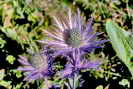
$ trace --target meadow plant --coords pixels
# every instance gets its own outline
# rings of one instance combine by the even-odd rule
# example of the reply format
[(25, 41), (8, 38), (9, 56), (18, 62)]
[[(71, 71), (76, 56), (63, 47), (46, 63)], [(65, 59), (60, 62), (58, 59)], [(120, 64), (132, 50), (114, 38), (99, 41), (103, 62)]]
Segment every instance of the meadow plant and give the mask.
[(43, 40), (39, 42), (46, 44), (45, 45), (46, 47), (50, 47), (54, 49), (55, 53), (56, 56), (61, 55), (65, 55), (71, 53), (72, 51), (77, 49), (81, 51), (81, 54), (87, 53), (92, 51), (93, 48), (98, 48), (99, 46), (99, 44), (101, 44), (107, 41), (108, 40), (96, 40), (97, 36), (101, 33), (94, 33), (92, 29), (92, 23), (93, 19), (91, 18), (86, 25), (85, 22), (83, 18), (84, 17), (80, 15), (80, 12), (78, 8), (76, 15), (75, 13), (73, 13), (69, 8), (68, 15), (69, 16), (63, 16), (53, 17), (55, 21), (54, 27), (55, 26), (54, 30), (50, 31), (46, 30), (44, 30), (44, 33), (52, 40)]
[(89, 61), (89, 60), (84, 58), (81, 54), (79, 50), (74, 50), (70, 57), (68, 58), (68, 62), (65, 66), (65, 69), (64, 70), (60, 72), (60, 76), (67, 77), (71, 78), (75, 76), (75, 74), (78, 75), (81, 70), (90, 69), (95, 68), (93, 69), (98, 69), (99, 65), (101, 64), (100, 61), (96, 60), (97, 61)]
[(52, 68), (51, 64), (52, 60), (52, 57), (44, 55), (45, 54), (38, 54), (40, 53), (33, 55), (31, 59), (29, 61), (26, 57), (20, 56), (19, 62), (24, 66), (18, 68), (18, 70), (25, 71), (26, 73), (26, 77), (23, 79), (29, 81), (40, 79), (42, 78), (49, 77), (52, 73)]
[[(133, 35), (131, 31), (133, 27), (132, 22), (132, 14), (133, 10), (131, 0), (70, 0), (0, 0), (0, 89), (65, 89), (132, 89), (133, 73)], [(105, 40), (108, 36), (111, 41), (105, 44), (104, 48), (100, 45), (109, 40)], [(105, 32), (106, 30), (107, 34), (102, 33), (100, 32)], [(41, 43), (43, 44), (39, 44), (38, 41)], [(73, 10), (77, 8), (80, 9)], [(89, 17), (90, 19), (86, 21)], [(79, 11), (82, 10), (82, 13)], [(43, 50), (39, 50), (43, 48)]]
[[(94, 48), (98, 48), (99, 46), (99, 44), (101, 44), (107, 41), (108, 40), (96, 40), (97, 35), (101, 34), (99, 33), (93, 33), (92, 26), (92, 17), (86, 25), (84, 25), (84, 21), (82, 16), (80, 16), (80, 12), (78, 8), (77, 13), (78, 14), (73, 14), (69, 8), (68, 17), (67, 15), (64, 19), (62, 18), (53, 17), (56, 22), (56, 30), (55, 28), (54, 32), (49, 32), (48, 30), (44, 30), (45, 34), (49, 37), (53, 39), (52, 40), (48, 40), (50, 39), (39, 41), (42, 43), (44, 43), (44, 49), (43, 54), (35, 54), (28, 62), (27, 58), (20, 56), (20, 60), (19, 58), (20, 63), (24, 65), (24, 67), (19, 67), (18, 69), (26, 72), (26, 76), (24, 80), (35, 80), (47, 77), (49, 77), (52, 72), (53, 67), (52, 60), (54, 61), (50, 55), (51, 55), (51, 53), (47, 53), (47, 56), (45, 55), (46, 53), (44, 52), (49, 52), (51, 48), (53, 50), (52, 55), (55, 57), (61, 55), (65, 56), (67, 58), (67, 62), (64, 69), (59, 71), (55, 71), (58, 72), (53, 74), (57, 74), (60, 78), (73, 78), (71, 79), (75, 82), (77, 82), (73, 80), (75, 80), (75, 76), (78, 76), (80, 71), (83, 70), (90, 69), (95, 68), (93, 69), (98, 69), (99, 65), (101, 64), (100, 61), (91, 61), (87, 59), (85, 59), (85, 53), (91, 52)], [(76, 87), (79, 87), (72, 84), (70, 84), (71, 88), (72, 89), (76, 89)]]

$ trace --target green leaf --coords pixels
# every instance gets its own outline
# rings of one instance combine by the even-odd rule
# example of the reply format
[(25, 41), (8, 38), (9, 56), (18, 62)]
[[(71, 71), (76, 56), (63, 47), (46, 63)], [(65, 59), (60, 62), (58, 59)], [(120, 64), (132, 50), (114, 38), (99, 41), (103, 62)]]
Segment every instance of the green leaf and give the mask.
[(10, 55), (9, 54), (6, 58), (7, 61), (11, 64), (13, 64), (15, 60), (16, 60), (14, 56)]
[(97, 89), (104, 89), (103, 86), (104, 85), (100, 85), (95, 88)]
[(6, 88), (7, 89), (11, 89), (12, 88), (11, 83), (11, 81), (9, 81), (1, 80), (0, 82), (0, 86), (2, 86)]
[(0, 39), (0, 48), (3, 48), (6, 43), (6, 41), (1, 38)]
[(13, 87), (13, 89), (21, 89), (21, 87), (23, 83), (21, 81), (21, 83), (16, 85), (16, 86)]
[(106, 30), (111, 40), (113, 48), (114, 48), (118, 56), (125, 62), (127, 61), (127, 52), (122, 41), (122, 39), (125, 39), (121, 29), (113, 22), (109, 20), (108, 20), (106, 24)]
[(65, 82), (65, 86), (66, 85), (68, 89), (71, 89), (71, 87), (74, 89), (75, 89), (80, 86), (80, 80), (81, 76), (76, 74), (75, 74), (73, 78), (68, 78), (68, 82)]
[(0, 28), (2, 31), (3, 32), (9, 37), (13, 39), (14, 40), (16, 40), (18, 36), (16, 31), (15, 30), (15, 29), (8, 28), (0, 27)]
[(14, 73), (12, 74), (15, 74), (17, 78), (23, 77), (22, 76), (22, 71), (16, 70), (14, 69), (9, 71)]
[(133, 57), (133, 33), (129, 32), (128, 31), (127, 41), (130, 47), (131, 51), (131, 57)]
[(127, 86), (129, 89), (130, 87), (130, 82), (126, 79), (122, 79), (119, 83), (120, 85)]
[(108, 35), (111, 40), (112, 45), (117, 54), (117, 55), (125, 64), (128, 68), (132, 75), (133, 77), (133, 66), (131, 66), (132, 64), (130, 58), (131, 60), (132, 50), (128, 42), (127, 33), (126, 31), (121, 28), (116, 24), (112, 21), (111, 20), (107, 20), (106, 25), (106, 30)]

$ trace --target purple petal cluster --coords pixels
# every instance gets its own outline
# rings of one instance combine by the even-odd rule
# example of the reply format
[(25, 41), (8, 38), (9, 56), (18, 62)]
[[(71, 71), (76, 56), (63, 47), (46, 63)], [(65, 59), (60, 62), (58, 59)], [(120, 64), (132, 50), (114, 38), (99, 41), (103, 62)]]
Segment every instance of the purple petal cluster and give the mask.
[(73, 51), (71, 50), (74, 49), (78, 49), (82, 52), (81, 53), (89, 52), (93, 50), (92, 49), (99, 47), (98, 45), (103, 43), (107, 41), (106, 40), (102, 40), (98, 41), (96, 39), (98, 34), (99, 36), (99, 33), (94, 33), (92, 29), (92, 17), (88, 22), (88, 23), (84, 25), (84, 21), (85, 22), (82, 16), (80, 16), (80, 12), (78, 8), (77, 13), (78, 14), (74, 14), (70, 11), (72, 10), (69, 10), (68, 15), (69, 16), (59, 16), (64, 18), (54, 17), (55, 23), (55, 27), (53, 31), (53, 32), (46, 30), (44, 30), (45, 34), (50, 38), (52, 39), (50, 40), (45, 40), (39, 41), (45, 44), (45, 46), (49, 46), (55, 50), (56, 50), (55, 54), (56, 56), (58, 55), (62, 55), (67, 54)]
[(72, 56), (70, 56), (70, 57), (67, 64), (66, 65), (64, 70), (58, 73), (63, 77), (73, 77), (74, 75), (79, 73), (79, 71), (86, 69), (91, 69), (93, 68), (97, 69), (101, 63), (100, 61), (90, 61), (87, 59), (83, 58), (79, 50), (77, 49), (73, 51)]
[(18, 70), (24, 71), (26, 74), (26, 76), (24, 80), (29, 81), (35, 80), (50, 76), (52, 73), (52, 66), (51, 65), (52, 59), (51, 58), (53, 57), (49, 57), (43, 54), (35, 54), (29, 61), (26, 57), (20, 56), (19, 62), (24, 66), (19, 67)]

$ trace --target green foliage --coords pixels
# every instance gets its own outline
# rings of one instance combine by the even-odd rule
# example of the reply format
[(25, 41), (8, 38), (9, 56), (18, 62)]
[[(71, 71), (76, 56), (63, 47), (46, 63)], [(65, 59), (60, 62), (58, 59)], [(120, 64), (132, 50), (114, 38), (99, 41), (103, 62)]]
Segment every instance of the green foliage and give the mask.
[(23, 83), (21, 82), (22, 83), (15, 85), (17, 86), (13, 86), (13, 89), (21, 89), (21, 87)]
[(113, 79), (114, 80), (118, 78), (119, 77), (121, 77), (121, 74), (117, 72), (116, 71), (115, 67), (119, 65), (120, 63), (115, 61), (116, 59), (115, 58), (117, 57), (108, 58), (110, 57), (103, 55), (105, 54), (101, 52), (101, 53), (96, 55), (96, 54), (93, 53), (92, 55), (92, 53), (88, 56), (90, 56), (89, 59), (97, 60), (101, 61), (101, 65), (99, 67), (101, 68), (98, 70), (91, 70), (90, 72), (90, 76), (94, 76), (96, 79), (101, 78), (105, 78), (106, 81), (109, 81), (109, 79)]
[(71, 88), (76, 89), (79, 85), (80, 87), (80, 80), (81, 76), (79, 75), (74, 75), (74, 76), (73, 80), (72, 78), (68, 78), (68, 82), (65, 82), (65, 84), (68, 88), (69, 89), (73, 89)]
[(106, 30), (111, 40), (111, 42), (113, 46), (113, 47), (116, 52), (118, 56), (126, 65), (130, 71), (133, 77), (133, 68), (131, 60), (130, 60), (133, 55), (132, 53), (133, 49), (132, 48), (129, 44), (128, 42), (129, 38), (126, 33), (126, 31), (119, 27), (117, 24), (110, 20), (108, 20), (106, 24)]
[(0, 48), (3, 48), (6, 43), (7, 42), (0, 37)]
[(119, 84), (124, 86), (125, 87), (130, 88), (130, 82), (126, 79), (122, 79), (119, 83)]
[(5, 71), (6, 70), (2, 69), (0, 71), (0, 86), (2, 86), (8, 89), (11, 89), (12, 88), (11, 83), (13, 81), (7, 81), (3, 80), (5, 76)]
[(95, 88), (97, 89), (103, 89), (103, 87), (104, 86), (100, 85)]
[(10, 55), (9, 54), (6, 58), (7, 61), (11, 64), (13, 64), (16, 59), (14, 56)]
[(103, 23), (106, 23), (106, 19), (110, 18), (112, 19), (119, 24), (121, 25), (119, 26), (122, 26), (126, 29), (130, 28), (131, 30), (133, 27), (133, 22), (132, 24), (133, 16), (133, 9), (129, 7), (133, 6), (128, 4), (130, 4), (129, 1), (131, 0), (75, 0), (76, 5), (77, 5), (81, 6), (84, 11), (87, 17), (88, 16), (93, 17), (95, 22), (94, 27), (96, 30), (104, 32), (102, 31), (105, 31), (105, 27), (104, 29), (105, 24)]
[[(12, 40), (16, 40), (20, 45), (21, 43), (21, 45), (24, 50), (24, 46), (25, 44), (29, 46), (31, 49), (36, 50), (38, 49), (36, 42), (36, 40), (40, 39), (42, 36), (43, 38), (42, 34), (37, 35), (39, 34), (38, 33), (42, 32), (39, 30), (44, 29), (45, 25), (45, 21), (47, 18), (45, 20), (45, 16), (44, 18), (42, 11), (38, 10), (40, 9), (30, 7), (30, 5), (29, 5), (24, 1), (26, 0), (21, 1), (21, 0), (7, 0), (3, 1), (0, 1), (0, 6), (1, 4), (0, 10), (2, 14), (0, 14), (0, 17), (2, 17), (2, 21), (0, 25), (0, 30), (6, 34), (7, 36), (8, 37), (12, 39)], [(48, 23), (47, 20), (46, 23)], [(34, 49), (33, 47), (34, 45)], [(19, 22), (20, 21), (22, 22)]]
[(96, 89), (109, 89), (109, 85), (108, 85), (104, 88), (103, 85), (100, 85), (96, 87)]
[(12, 88), (11, 83), (11, 81), (9, 81), (1, 80), (0, 83), (0, 85), (8, 89), (11, 89)]
[(17, 78), (21, 78), (22, 76), (22, 72), (18, 70), (13, 69), (15, 70), (10, 70), (10, 74), (11, 73), (15, 74)]

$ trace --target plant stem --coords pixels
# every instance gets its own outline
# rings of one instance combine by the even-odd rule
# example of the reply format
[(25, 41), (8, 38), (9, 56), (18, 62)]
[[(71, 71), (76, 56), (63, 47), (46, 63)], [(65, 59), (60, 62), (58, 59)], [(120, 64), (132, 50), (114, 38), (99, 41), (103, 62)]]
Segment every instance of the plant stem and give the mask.
[(75, 89), (75, 76), (74, 74), (73, 81), (73, 89)]
[(68, 80), (68, 82), (70, 89), (73, 89), (71, 85), (70, 80)]

